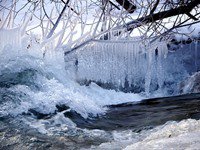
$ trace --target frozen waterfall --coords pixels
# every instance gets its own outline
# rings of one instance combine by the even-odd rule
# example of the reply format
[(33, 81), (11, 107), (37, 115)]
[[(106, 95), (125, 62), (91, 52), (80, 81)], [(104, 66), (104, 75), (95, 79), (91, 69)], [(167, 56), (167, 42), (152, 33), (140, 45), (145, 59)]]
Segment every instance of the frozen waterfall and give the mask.
[[(152, 43), (137, 38), (133, 40), (95, 40), (91, 42), (83, 47), (77, 50), (75, 55), (76, 59), (74, 62), (76, 78), (79, 81), (92, 81), (104, 83), (109, 83), (119, 86), (123, 87), (127, 86), (132, 87), (136, 87), (140, 86), (148, 93), (150, 92), (150, 88), (153, 80), (159, 88), (162, 88), (165, 76), (163, 70), (162, 60), (166, 57), (168, 51), (167, 44), (168, 43), (164, 42), (156, 41)], [(66, 61), (69, 61), (69, 55)]]

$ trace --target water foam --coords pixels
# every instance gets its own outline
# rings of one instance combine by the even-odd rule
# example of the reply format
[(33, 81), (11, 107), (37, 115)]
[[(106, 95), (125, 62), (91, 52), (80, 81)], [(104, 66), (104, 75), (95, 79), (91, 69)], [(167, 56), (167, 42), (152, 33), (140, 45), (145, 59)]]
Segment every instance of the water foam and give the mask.
[[(9, 114), (16, 115), (20, 114), (23, 112), (27, 112), (28, 110), (33, 108), (42, 113), (51, 113), (55, 112), (56, 108), (56, 104), (64, 104), (68, 106), (75, 111), (80, 114), (86, 119), (90, 114), (96, 116), (94, 115), (105, 113), (106, 109), (106, 105), (116, 104), (141, 100), (143, 97), (137, 94), (126, 94), (121, 92), (117, 92), (113, 90), (106, 90), (101, 88), (93, 83), (89, 87), (84, 86), (80, 86), (79, 84), (72, 80), (72, 76), (71, 73), (65, 70), (64, 54), (62, 49), (47, 49), (44, 59), (41, 55), (44, 52), (42, 48), (38, 42), (32, 42), (38, 39), (33, 35), (31, 35), (30, 38), (17, 36), (17, 40), (22, 41), (18, 46), (12, 47), (12, 56), (8, 52), (0, 57), (1, 62), (0, 63), (1, 68), (0, 71), (0, 75), (7, 74), (4, 76), (11, 74), (11, 77), (6, 80), (13, 80), (12, 77), (14, 78), (18, 77), (19, 79), (16, 84), (10, 83), (12, 85), (5, 89), (10, 92), (17, 100), (12, 104), (8, 99), (8, 103), (4, 102), (4, 106), (1, 109), (1, 115)], [(33, 73), (32, 76), (24, 76), (22, 71), (28, 70), (29, 74)], [(21, 75), (26, 81), (26, 83), (20, 81)], [(11, 34), (19, 31), (17, 30), (10, 30)], [(1, 50), (5, 53), (6, 44)], [(11, 36), (10, 41), (15, 41), (16, 39)], [(7, 35), (9, 31), (9, 30), (6, 30)], [(36, 90), (33, 86), (37, 87)], [(28, 82), (31, 84), (25, 84)]]

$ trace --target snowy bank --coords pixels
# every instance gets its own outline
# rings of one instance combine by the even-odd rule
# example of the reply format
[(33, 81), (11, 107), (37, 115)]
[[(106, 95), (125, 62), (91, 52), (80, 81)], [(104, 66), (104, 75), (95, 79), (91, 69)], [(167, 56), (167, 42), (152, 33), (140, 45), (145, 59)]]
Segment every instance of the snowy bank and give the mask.
[(150, 134), (144, 139), (131, 145), (127, 146), (124, 150), (134, 150), (132, 149), (142, 150), (146, 149), (148, 150), (157, 149), (155, 150), (168, 149), (191, 149), (189, 150), (199, 149), (200, 145), (200, 122), (199, 120), (187, 119), (189, 120), (184, 120), (178, 123), (174, 122), (169, 123), (157, 128), (152, 130)]

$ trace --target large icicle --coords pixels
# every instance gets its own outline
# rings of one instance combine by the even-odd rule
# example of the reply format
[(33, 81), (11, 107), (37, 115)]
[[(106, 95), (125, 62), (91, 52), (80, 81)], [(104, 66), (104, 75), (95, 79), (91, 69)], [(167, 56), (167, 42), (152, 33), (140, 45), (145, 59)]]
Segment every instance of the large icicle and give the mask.
[(198, 69), (197, 65), (198, 57), (198, 42), (199, 41), (195, 40), (195, 70), (197, 73)]
[(167, 45), (166, 42), (158, 42), (158, 50), (157, 48), (158, 52), (157, 65), (157, 77), (159, 88), (162, 88), (163, 87), (165, 75), (164, 75), (162, 62), (164, 57), (165, 58), (166, 58), (168, 51)]
[(153, 58), (155, 54), (155, 47), (152, 48), (152, 47), (148, 45), (147, 47), (147, 51), (148, 59), (147, 57), (148, 62), (147, 66), (147, 70), (145, 78), (145, 91), (147, 95), (149, 95), (151, 82), (152, 78), (152, 68), (153, 64), (152, 66), (153, 62)]

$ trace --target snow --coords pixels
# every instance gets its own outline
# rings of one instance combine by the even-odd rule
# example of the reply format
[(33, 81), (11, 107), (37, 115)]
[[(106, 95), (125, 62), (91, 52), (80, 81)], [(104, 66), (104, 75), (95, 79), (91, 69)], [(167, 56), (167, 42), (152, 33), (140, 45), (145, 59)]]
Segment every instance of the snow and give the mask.
[(144, 139), (131, 145), (127, 146), (124, 150), (131, 150), (136, 149), (140, 150), (145, 149), (191, 149), (199, 149), (200, 145), (200, 122), (199, 120), (187, 119), (188, 120), (184, 120), (178, 123), (174, 122), (169, 123), (155, 129), (152, 130), (156, 130), (151, 133)]
[(197, 38), (198, 39), (200, 35), (200, 23), (195, 23), (197, 24), (191, 24), (193, 25), (181, 27), (177, 29), (174, 29), (175, 35), (175, 39), (179, 41), (184, 40), (193, 39)]
[[(112, 131), (111, 136), (113, 140), (112, 141), (103, 143), (98, 146), (92, 146), (88, 149), (93, 150), (103, 150), (107, 149), (112, 150), (122, 150), (120, 149), (127, 150), (157, 150), (170, 149), (174, 149), (183, 150), (181, 149), (194, 150), (199, 149), (200, 145), (200, 120), (191, 119), (187, 119), (179, 122), (171, 121), (168, 122), (163, 125), (152, 128), (154, 129), (146, 130), (142, 130), (142, 131), (138, 133), (131, 131), (133, 130), (116, 131)], [(81, 149), (84, 150), (86, 149)]]

